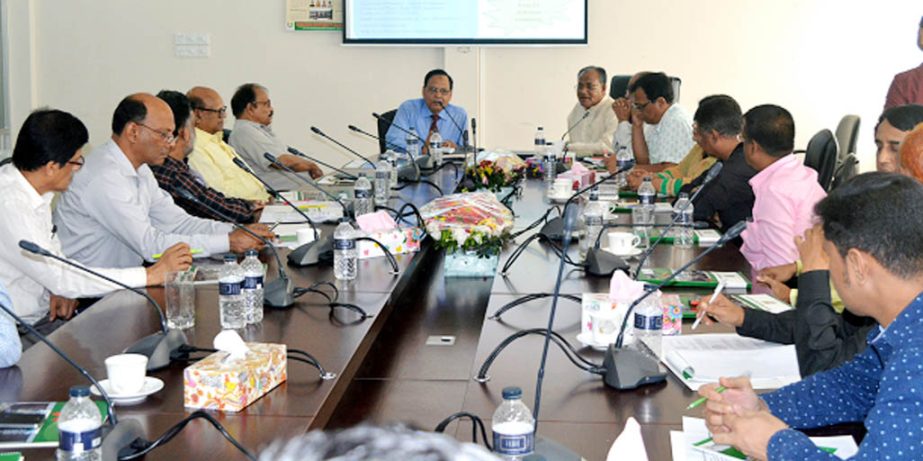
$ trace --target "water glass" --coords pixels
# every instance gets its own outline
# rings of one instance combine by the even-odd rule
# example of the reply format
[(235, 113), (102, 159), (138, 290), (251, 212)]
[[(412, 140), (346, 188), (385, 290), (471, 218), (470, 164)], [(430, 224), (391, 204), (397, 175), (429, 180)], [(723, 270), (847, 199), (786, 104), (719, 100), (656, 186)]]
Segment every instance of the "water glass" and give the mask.
[(166, 310), (167, 324), (170, 329), (185, 329), (193, 327), (195, 323), (195, 289), (194, 284), (195, 270), (170, 272), (165, 277)]

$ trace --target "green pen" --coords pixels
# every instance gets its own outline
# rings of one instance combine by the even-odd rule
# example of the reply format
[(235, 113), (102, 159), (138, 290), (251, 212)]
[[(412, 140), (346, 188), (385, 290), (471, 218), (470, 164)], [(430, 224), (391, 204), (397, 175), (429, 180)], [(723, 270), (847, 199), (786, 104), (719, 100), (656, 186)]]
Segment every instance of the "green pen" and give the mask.
[[(203, 249), (191, 249), (189, 254), (195, 255), (203, 253)], [(163, 255), (163, 253), (158, 253), (153, 255), (152, 254), (152, 259), (156, 260), (161, 258)]]
[[(705, 403), (708, 399), (705, 397), (701, 397), (690, 404), (686, 409), (687, 410), (693, 409)], [(714, 390), (718, 393), (724, 392), (727, 388), (724, 386), (720, 386)]]

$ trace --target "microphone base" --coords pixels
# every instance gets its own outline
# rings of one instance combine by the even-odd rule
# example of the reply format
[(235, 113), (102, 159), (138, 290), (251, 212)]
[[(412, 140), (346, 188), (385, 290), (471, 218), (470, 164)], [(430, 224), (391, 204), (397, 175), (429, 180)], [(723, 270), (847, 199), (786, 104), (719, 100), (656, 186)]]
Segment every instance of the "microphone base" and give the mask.
[(171, 362), (171, 353), (177, 350), (180, 346), (187, 345), (187, 339), (185, 335), (181, 330), (175, 329), (170, 329), (165, 335), (161, 332), (156, 333), (143, 338), (123, 351), (126, 353), (134, 353), (144, 355), (149, 358), (147, 368), (148, 371), (154, 371), (167, 367)]
[(533, 453), (522, 458), (523, 461), (582, 461), (584, 458), (572, 450), (550, 439), (536, 435), (535, 440), (535, 445)]
[(279, 278), (264, 285), (264, 304), (272, 308), (279, 309), (287, 308), (294, 304), (293, 291), (293, 285), (290, 279), (286, 278)]
[(666, 378), (666, 373), (660, 370), (657, 362), (649, 356), (638, 350), (625, 348), (617, 349), (613, 343), (608, 347), (603, 365), (606, 371), (604, 382), (607, 386), (621, 390), (630, 390), (647, 385), (665, 382)]
[(122, 456), (126, 456), (134, 453), (138, 450), (132, 447), (133, 443), (137, 441), (147, 444), (140, 423), (135, 420), (120, 420), (114, 427), (106, 426), (107, 431), (103, 436), (101, 447), (101, 461), (116, 461)]
[(617, 270), (627, 271), (630, 267), (622, 258), (599, 248), (590, 248), (587, 253), (586, 260), (586, 273), (596, 276), (611, 276)]
[(315, 265), (321, 263), (332, 263), (332, 236), (326, 236), (300, 246), (291, 252), (287, 257), (289, 264), (300, 267)]
[[(547, 221), (542, 227), (539, 232), (544, 235), (549, 239), (555, 241), (563, 241), (564, 237), (564, 220), (560, 217), (556, 217), (547, 220)], [(572, 239), (577, 240), (578, 236), (574, 233), (572, 233)]]
[(416, 158), (416, 162), (421, 169), (431, 170), (437, 165), (434, 165), (433, 158), (431, 155), (421, 155)]

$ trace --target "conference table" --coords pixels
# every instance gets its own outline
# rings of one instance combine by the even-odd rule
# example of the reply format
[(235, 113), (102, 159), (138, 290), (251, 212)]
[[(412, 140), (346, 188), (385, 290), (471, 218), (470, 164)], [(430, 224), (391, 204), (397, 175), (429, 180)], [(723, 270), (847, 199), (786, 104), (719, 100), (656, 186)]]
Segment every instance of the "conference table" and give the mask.
[[(239, 330), (244, 340), (284, 344), (311, 353), (336, 378), (322, 381), (317, 370), (301, 362), (288, 361), (288, 380), (240, 412), (211, 412), (228, 431), (254, 453), (273, 442), (314, 430), (349, 427), (362, 422), (381, 424), (401, 421), (430, 431), (448, 415), (462, 411), (478, 415), (488, 424), (505, 385), (521, 386), (525, 403), (531, 407), (543, 338), (529, 335), (513, 343), (493, 362), (486, 384), (473, 380), (485, 358), (505, 337), (521, 329), (546, 326), (551, 298), (533, 301), (506, 312), (499, 321), (488, 318), (497, 308), (525, 294), (553, 291), (559, 261), (547, 243), (532, 242), (505, 276), (447, 279), (443, 274), (443, 254), (426, 241), (418, 253), (395, 255), (401, 272), (394, 276), (385, 258), (360, 259), (358, 278), (351, 282), (335, 281), (331, 266), (284, 267), (296, 286), (305, 287), (320, 281), (332, 281), (339, 289), (339, 301), (360, 306), (371, 316), (365, 319), (351, 310), (329, 307), (325, 298), (312, 292), (304, 295), (289, 309), (266, 309), (263, 323)], [(650, 460), (670, 460), (669, 431), (680, 429), (685, 407), (696, 396), (671, 375), (665, 383), (623, 392), (605, 386), (600, 377), (576, 368), (554, 347), (548, 356), (538, 433), (572, 449), (588, 460), (602, 459), (630, 416), (639, 420)], [(48, 337), (98, 379), (106, 378), (104, 359), (159, 328), (158, 317), (142, 297), (120, 290), (103, 298)], [(86, 383), (85, 379), (41, 343), (27, 350), (17, 366), (0, 371), (3, 401), (66, 400), (69, 386)], [(120, 419), (138, 420), (151, 441), (195, 410), (183, 407), (183, 362), (176, 362), (150, 374), (166, 383), (164, 389), (135, 406), (116, 407)], [(204, 420), (194, 420), (174, 439), (148, 455), (146, 459), (244, 460), (244, 456)], [(196, 286), (196, 326), (186, 331), (191, 346), (210, 347), (219, 330), (217, 285), (206, 283)], [(520, 229), (540, 216), (548, 206), (541, 180), (527, 180), (511, 204)], [(601, 364), (603, 353), (581, 345), (574, 339), (580, 328), (580, 304), (560, 299), (554, 329), (577, 347), (581, 356)], [(712, 252), (695, 267), (700, 269), (750, 272), (749, 266), (734, 246)], [(568, 268), (560, 292), (567, 294), (608, 291), (609, 278), (588, 276), (579, 270)], [(660, 245), (653, 252), (649, 266), (676, 268), (703, 250)], [(421, 205), (439, 194), (428, 184), (410, 184), (390, 204), (397, 209), (403, 201)], [(445, 432), (461, 440), (471, 440), (471, 424), (461, 419), (449, 424)], [(443, 169), (431, 178), (449, 192), (455, 187), (455, 170)], [(26, 459), (54, 459), (54, 449), (25, 449)], [(516, 245), (536, 230), (518, 236), (500, 255), (501, 267)], [(267, 278), (272, 281), (278, 269), (266, 249), (260, 255), (268, 265)], [(150, 295), (163, 302), (163, 288), (149, 288)], [(731, 331), (715, 325), (698, 331)], [(577, 259), (576, 241), (568, 252)], [(324, 232), (332, 232), (332, 225), (323, 225)], [(615, 217), (625, 223), (626, 214)]]

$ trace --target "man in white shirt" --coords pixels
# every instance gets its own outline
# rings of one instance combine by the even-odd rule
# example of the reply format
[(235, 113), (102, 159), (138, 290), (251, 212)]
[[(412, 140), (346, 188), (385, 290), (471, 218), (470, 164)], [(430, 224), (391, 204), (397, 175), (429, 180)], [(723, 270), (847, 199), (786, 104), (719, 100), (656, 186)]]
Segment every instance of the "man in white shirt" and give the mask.
[[(639, 169), (654, 172), (661, 171), (678, 163), (689, 151), (694, 143), (692, 136), (692, 127), (688, 116), (674, 101), (674, 94), (672, 84), (668, 76), (663, 73), (644, 72), (638, 75), (637, 80), (629, 85), (629, 93), (633, 111), (632, 117), (631, 144), (636, 163)], [(612, 107), (617, 112), (619, 107)]]
[(237, 120), (229, 138), (229, 143), (248, 164), (255, 173), (277, 190), (288, 190), (300, 188), (302, 184), (289, 173), (278, 168), (264, 157), (265, 152), (275, 156), (279, 163), (296, 172), (308, 172), (313, 179), (322, 176), (323, 172), (315, 163), (289, 153), (288, 146), (275, 135), (270, 127), (274, 114), (274, 110), (266, 88), (254, 83), (249, 83), (240, 86), (232, 97), (231, 102), (232, 112)]
[(578, 102), (567, 117), (568, 135), (567, 150), (579, 156), (599, 155), (611, 152), (610, 144), (619, 122), (610, 108), (613, 102), (607, 93), (607, 75), (604, 68), (595, 66), (589, 66), (582, 69), (578, 72), (577, 94)]
[[(54, 217), (66, 255), (85, 264), (114, 267), (131, 267), (154, 259), (154, 255), (179, 242), (185, 242), (207, 255), (228, 252), (242, 253), (249, 248), (262, 248), (262, 243), (245, 232), (226, 223), (193, 217), (175, 204), (169, 194), (161, 189), (148, 165), (159, 165), (163, 163), (175, 139), (173, 114), (165, 102), (151, 94), (141, 93), (126, 97), (120, 102), (113, 116), (111, 139), (94, 150), (83, 167), (74, 177), (73, 184), (60, 198)], [(249, 229), (269, 239), (273, 236), (265, 225), (251, 224)]]
[[(51, 203), (55, 193), (66, 190), (74, 174), (84, 163), (82, 148), (89, 136), (82, 122), (70, 114), (57, 110), (44, 109), (32, 113), (22, 125), (12, 156), (12, 163), (0, 168), (0, 215), (5, 216), (0, 225), (0, 282), (6, 285), (16, 313), (43, 333), (50, 333), (72, 315), (75, 302), (69, 298), (98, 296), (121, 288), (115, 285), (53, 259), (32, 254), (18, 247), (20, 240), (27, 240), (59, 256), (64, 257), (52, 223)], [(180, 243), (168, 249), (157, 263), (147, 268), (137, 267), (122, 269), (92, 268), (98, 272), (133, 287), (162, 284), (166, 272), (187, 269), (192, 261), (188, 245)], [(30, 336), (22, 338), (27, 347), (38, 340)]]

